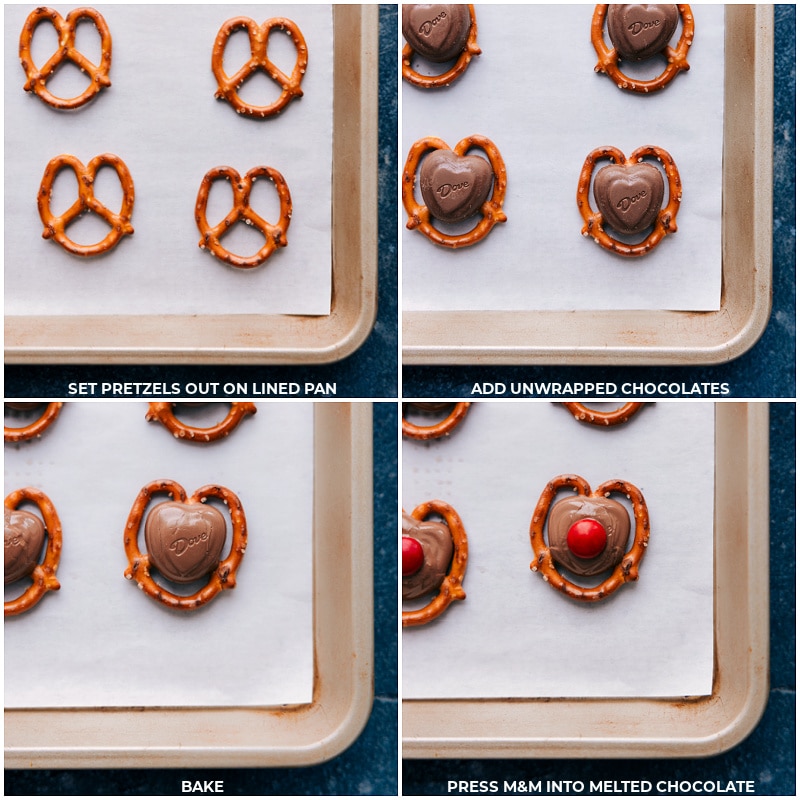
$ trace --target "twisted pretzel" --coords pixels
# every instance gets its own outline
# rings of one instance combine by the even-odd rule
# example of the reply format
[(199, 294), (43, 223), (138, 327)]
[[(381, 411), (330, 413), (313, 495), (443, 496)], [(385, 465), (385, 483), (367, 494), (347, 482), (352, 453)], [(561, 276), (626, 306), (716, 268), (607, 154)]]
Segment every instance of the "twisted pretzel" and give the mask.
[(460, 140), (452, 150), (457, 156), (464, 156), (470, 149), (477, 148), (481, 149), (486, 153), (494, 175), (493, 191), (489, 199), (484, 202), (481, 209), (482, 218), (471, 231), (458, 235), (450, 235), (442, 233), (432, 226), (430, 212), (427, 206), (417, 203), (414, 193), (417, 172), (420, 161), (426, 152), (439, 149), (446, 150), (450, 149), (443, 140), (433, 137), (426, 137), (415, 142), (408, 155), (403, 175), (402, 197), (404, 206), (409, 216), (406, 226), (409, 230), (417, 229), (435, 243), (445, 247), (458, 248), (475, 244), (487, 236), (496, 224), (505, 222), (507, 218), (502, 209), (507, 183), (507, 175), (504, 162), (496, 145), (489, 138), (479, 135), (473, 135)]
[[(124, 573), (127, 579), (136, 581), (137, 585), (149, 596), (170, 608), (185, 611), (193, 610), (208, 603), (221, 591), (235, 588), (235, 576), (245, 552), (247, 541), (246, 519), (242, 505), (235, 493), (223, 486), (209, 485), (196, 491), (191, 497), (187, 497), (185, 490), (180, 484), (169, 480), (156, 480), (143, 487), (135, 501), (128, 518), (124, 535), (124, 545), (129, 564)], [(208, 497), (215, 497), (224, 501), (230, 514), (233, 532), (229, 553), (212, 572), (206, 585), (190, 596), (177, 595), (161, 587), (150, 575), (150, 559), (148, 554), (142, 554), (138, 546), (138, 535), (145, 509), (153, 496), (158, 493), (166, 493), (174, 500), (188, 505), (205, 502)]]
[[(65, 19), (55, 10), (40, 6), (28, 15), (20, 35), (19, 56), (27, 77), (23, 90), (37, 94), (42, 101), (54, 108), (62, 110), (71, 110), (85, 105), (104, 88), (111, 85), (109, 74), (111, 63), (112, 41), (109, 29), (102, 15), (93, 8), (83, 7), (72, 10)], [(61, 98), (51, 93), (46, 86), (47, 80), (65, 60), (70, 60), (89, 76), (91, 81), (81, 94), (72, 98)], [(41, 69), (32, 60), (31, 50), (32, 41), (37, 26), (48, 19), (55, 28), (58, 35), (58, 48)], [(75, 48), (76, 24), (82, 19), (90, 19), (94, 24), (101, 38), (101, 62), (97, 66)]]
[[(251, 117), (262, 118), (279, 113), (294, 98), (302, 97), (301, 83), (308, 64), (308, 49), (301, 31), (292, 20), (285, 18), (268, 19), (260, 26), (252, 19), (243, 16), (227, 20), (219, 30), (212, 51), (212, 70), (219, 86), (214, 97), (226, 100), (240, 114)], [(237, 93), (242, 84), (260, 68), (283, 89), (280, 96), (273, 104), (265, 106), (254, 106), (243, 101)], [(287, 32), (293, 42), (297, 52), (297, 57), (291, 76), (286, 76), (267, 56), (269, 33), (276, 29)], [(224, 52), (228, 39), (233, 32), (242, 28), (247, 30), (250, 42), (251, 58), (231, 77), (226, 74), (223, 63)]]
[(25, 501), (33, 502), (38, 508), (43, 520), (47, 538), (44, 558), (35, 566), (31, 575), (32, 585), (18, 597), (4, 603), (4, 616), (15, 616), (23, 613), (37, 604), (48, 591), (57, 591), (61, 586), (56, 577), (62, 546), (62, 527), (55, 507), (50, 499), (41, 491), (28, 486), (11, 493), (5, 498), (4, 507), (9, 511), (14, 511)]
[(452, 67), (445, 72), (435, 76), (426, 76), (414, 70), (411, 64), (415, 51), (409, 44), (405, 44), (402, 53), (402, 76), (408, 82), (422, 89), (437, 88), (448, 86), (464, 73), (473, 57), (481, 54), (481, 50), (477, 43), (477, 23), (474, 6), (469, 3), (470, 26), (465, 47)]
[[(609, 480), (592, 491), (585, 479), (576, 475), (562, 475), (551, 480), (543, 491), (534, 511), (530, 527), (531, 543), (535, 557), (530, 566), (532, 572), (539, 572), (547, 583), (570, 598), (585, 602), (597, 602), (609, 596), (624, 583), (638, 580), (638, 566), (644, 555), (649, 540), (650, 528), (648, 509), (641, 491), (632, 484), (621, 480)], [(633, 542), (630, 548), (608, 578), (595, 587), (585, 588), (565, 579), (556, 568), (549, 546), (545, 542), (544, 529), (550, 508), (559, 489), (572, 488), (582, 497), (606, 497), (613, 493), (625, 494), (631, 500), (636, 525)]]
[(60, 413), (63, 406), (62, 402), (49, 403), (39, 418), (26, 426), (15, 428), (4, 426), (4, 442), (14, 443), (38, 437), (56, 420)]
[[(470, 406), (470, 402), (457, 402), (446, 418), (439, 422), (429, 426), (418, 426), (402, 417), (402, 429), (403, 435), (414, 439), (425, 440), (442, 437), (450, 434), (460, 423), (465, 417)], [(421, 405), (416, 403), (404, 403), (403, 408), (407, 405), (417, 407)]]
[[(233, 167), (221, 166), (211, 169), (202, 180), (196, 201), (195, 216), (198, 229), (202, 237), (199, 243), (201, 249), (207, 250), (217, 258), (234, 267), (241, 268), (252, 268), (264, 263), (277, 248), (288, 246), (286, 235), (292, 218), (292, 201), (288, 186), (280, 172), (268, 166), (257, 166), (248, 171), (243, 178)], [(233, 254), (221, 244), (220, 239), (234, 224), (241, 220), (261, 231), (265, 238), (265, 243), (255, 255), (244, 257)], [(253, 182), (262, 177), (266, 177), (274, 183), (280, 202), (279, 221), (275, 225), (268, 222), (250, 208), (250, 195)], [(207, 220), (207, 206), (210, 189), (213, 181), (224, 178), (230, 182), (233, 192), (233, 208), (222, 221), (212, 227)]]
[(599, 59), (594, 72), (607, 74), (620, 89), (646, 94), (659, 89), (664, 89), (674, 77), (682, 71), (687, 71), (691, 68), (686, 59), (694, 36), (694, 18), (689, 5), (677, 4), (682, 21), (682, 30), (676, 49), (666, 46), (662, 52), (667, 61), (667, 66), (659, 76), (650, 80), (637, 80), (624, 75), (618, 64), (619, 59), (616, 49), (607, 46), (604, 37), (604, 26), (608, 8), (608, 4), (595, 6), (591, 29), (591, 39)]
[(562, 403), (572, 414), (577, 421), (599, 426), (611, 426), (626, 422), (645, 404), (639, 402), (632, 402), (626, 403), (615, 409), (606, 412), (592, 409), (581, 403), (573, 402)]
[[(123, 236), (133, 234), (134, 230), (131, 221), (135, 196), (132, 177), (124, 161), (114, 154), (107, 153), (96, 156), (86, 165), (73, 155), (63, 154), (55, 157), (48, 163), (42, 178), (38, 196), (38, 206), (40, 217), (45, 227), (42, 236), (46, 239), (52, 238), (67, 251), (80, 257), (90, 257), (104, 253), (116, 246)], [(71, 240), (66, 233), (67, 226), (84, 212), (93, 212), (106, 221), (112, 229), (101, 241), (90, 245), (80, 245)], [(115, 170), (123, 190), (122, 204), (119, 213), (112, 212), (94, 197), (94, 181), (98, 170), (104, 166), (109, 166)], [(50, 206), (54, 180), (63, 168), (71, 168), (77, 177), (78, 198), (67, 211), (57, 217), (52, 212)]]
[(241, 403), (231, 403), (229, 411), (222, 421), (207, 428), (198, 428), (184, 424), (175, 416), (173, 408), (174, 403), (164, 402), (151, 402), (145, 420), (159, 422), (176, 438), (180, 439), (199, 440), (205, 442), (214, 441), (228, 436), (247, 415), (255, 414), (257, 410), (255, 404), (249, 402)]
[(468, 559), (468, 539), (461, 520), (454, 508), (441, 500), (432, 500), (419, 505), (411, 512), (411, 516), (418, 521), (422, 521), (432, 514), (437, 514), (444, 518), (454, 544), (454, 553), (449, 573), (445, 576), (436, 597), (424, 607), (414, 611), (402, 612), (402, 627), (417, 626), (425, 624), (440, 616), (453, 601), (466, 599), (466, 594), (462, 586)]
[[(621, 256), (632, 257), (643, 256), (657, 246), (667, 234), (677, 232), (676, 218), (679, 210), (682, 196), (682, 188), (680, 176), (675, 161), (666, 150), (652, 145), (647, 145), (638, 148), (626, 159), (621, 150), (611, 146), (601, 147), (594, 150), (586, 157), (580, 174), (577, 192), (577, 204), (584, 222), (581, 232), (583, 236), (591, 236), (597, 244)], [(592, 176), (598, 161), (608, 159), (616, 165), (633, 165), (647, 157), (653, 157), (663, 164), (668, 183), (668, 204), (659, 211), (651, 233), (641, 243), (629, 245), (609, 235), (604, 229), (605, 221), (602, 213), (593, 211), (589, 198), (589, 193)]]

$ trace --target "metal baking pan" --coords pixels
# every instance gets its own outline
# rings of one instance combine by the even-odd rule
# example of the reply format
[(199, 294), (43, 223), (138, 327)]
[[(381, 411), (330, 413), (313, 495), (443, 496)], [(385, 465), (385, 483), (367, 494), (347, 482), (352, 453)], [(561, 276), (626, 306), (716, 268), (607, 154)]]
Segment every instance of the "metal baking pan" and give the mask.
[(731, 5), (726, 7), (723, 160), (722, 289), (720, 310), (707, 312), (657, 311), (419, 311), (403, 313), (403, 362), (407, 364), (710, 364), (727, 362), (743, 354), (758, 341), (768, 322), (771, 305), (773, 59), (773, 7), (768, 5)]
[(299, 364), (336, 362), (355, 351), (370, 334), (376, 314), (377, 252), (377, 70), (378, 22), (377, 5), (333, 5), (334, 90), (332, 168), (332, 281), (331, 314), (322, 316), (240, 314), (104, 316), (39, 315), (5, 316), (5, 358), (7, 363), (202, 363)]
[[(299, 766), (323, 762), (342, 752), (357, 738), (370, 714), (373, 692), (372, 537), (372, 415), (371, 404), (325, 403), (314, 406), (313, 592), (315, 672), (312, 701), (304, 705), (172, 708), (168, 707), (6, 709), (5, 714), (5, 768), (130, 768)], [(220, 678), (227, 681), (235, 667), (233, 659)]]
[(715, 668), (712, 695), (700, 697), (610, 699), (549, 698), (545, 699), (405, 700), (402, 705), (404, 758), (653, 758), (705, 756), (721, 753), (742, 741), (758, 723), (768, 698), (769, 597), (768, 564), (769, 521), (768, 502), (768, 405), (764, 403), (718, 403), (715, 411), (715, 519), (714, 542), (715, 598)]

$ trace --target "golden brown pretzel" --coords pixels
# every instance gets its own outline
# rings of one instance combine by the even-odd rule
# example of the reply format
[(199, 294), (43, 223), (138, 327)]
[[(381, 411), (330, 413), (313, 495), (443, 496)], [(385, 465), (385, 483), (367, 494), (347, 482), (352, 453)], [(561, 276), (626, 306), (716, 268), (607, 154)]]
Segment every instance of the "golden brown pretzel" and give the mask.
[(205, 442), (214, 441), (229, 435), (247, 415), (255, 414), (257, 410), (255, 404), (248, 402), (230, 404), (230, 408), (224, 419), (218, 423), (207, 428), (198, 428), (184, 424), (175, 416), (173, 407), (175, 403), (165, 402), (151, 402), (146, 417), (146, 421), (159, 421), (175, 438), (182, 439), (197, 440)]
[[(253, 268), (265, 262), (275, 250), (288, 244), (286, 236), (292, 218), (292, 201), (288, 186), (280, 172), (270, 166), (257, 166), (248, 171), (243, 178), (233, 167), (221, 166), (212, 169), (205, 175), (201, 183), (196, 202), (195, 217), (198, 229), (202, 236), (199, 247), (210, 252), (217, 258), (234, 267), (241, 268)], [(257, 253), (249, 257), (234, 255), (221, 244), (221, 237), (240, 219), (263, 233), (266, 242)], [(250, 196), (252, 185), (259, 178), (266, 178), (274, 183), (280, 202), (280, 213), (278, 222), (274, 224), (267, 222), (250, 207)], [(233, 207), (223, 220), (212, 227), (207, 218), (207, 203), (212, 183), (219, 179), (229, 180), (233, 191)]]
[(414, 192), (418, 167), (423, 155), (432, 150), (451, 150), (444, 141), (435, 137), (426, 137), (414, 143), (408, 155), (403, 175), (402, 197), (404, 206), (409, 216), (406, 227), (411, 230), (417, 229), (435, 243), (445, 247), (458, 248), (474, 244), (486, 237), (496, 224), (505, 222), (507, 218), (502, 210), (507, 184), (507, 175), (504, 162), (496, 145), (489, 138), (479, 135), (473, 135), (460, 140), (452, 150), (457, 156), (464, 156), (470, 149), (477, 148), (482, 149), (487, 155), (494, 177), (494, 183), (491, 197), (483, 203), (481, 210), (483, 217), (472, 230), (464, 234), (450, 235), (442, 233), (432, 226), (430, 212), (427, 206), (417, 203)]
[[(56, 109), (69, 110), (80, 107), (92, 100), (102, 89), (111, 85), (109, 74), (112, 52), (112, 41), (109, 29), (102, 15), (93, 8), (85, 7), (73, 9), (64, 20), (56, 10), (45, 7), (38, 7), (28, 15), (20, 35), (19, 50), (20, 60), (28, 78), (23, 87), (25, 91), (35, 93), (44, 102)], [(70, 60), (92, 80), (80, 95), (72, 98), (61, 98), (54, 95), (47, 89), (46, 82), (65, 60)], [(33, 61), (31, 53), (32, 40), (37, 26), (46, 19), (52, 23), (58, 35), (58, 48), (40, 69)], [(93, 22), (101, 38), (101, 62), (97, 66), (75, 48), (76, 24), (82, 19), (88, 19)]]
[[(531, 543), (535, 557), (530, 566), (532, 571), (540, 573), (545, 581), (556, 589), (573, 599), (585, 602), (596, 602), (609, 596), (624, 583), (638, 580), (638, 566), (644, 555), (649, 540), (650, 528), (648, 509), (641, 491), (632, 484), (621, 480), (609, 480), (592, 491), (585, 479), (576, 475), (562, 475), (553, 479), (548, 483), (535, 508), (530, 527)], [(626, 495), (631, 500), (636, 525), (632, 545), (608, 578), (595, 587), (586, 588), (578, 585), (563, 577), (556, 567), (544, 536), (544, 530), (549, 510), (558, 491), (564, 488), (572, 488), (582, 497), (607, 497), (614, 492)]]
[[(226, 21), (219, 30), (212, 51), (212, 70), (218, 85), (215, 98), (227, 100), (239, 114), (251, 117), (262, 118), (279, 113), (290, 101), (303, 95), (301, 84), (308, 62), (308, 48), (299, 27), (292, 20), (285, 18), (268, 19), (260, 26), (251, 18), (241, 16)], [(254, 106), (243, 101), (238, 94), (238, 88), (260, 68), (282, 88), (280, 97), (272, 104), (265, 106)], [(269, 34), (273, 30), (285, 31), (291, 37), (297, 52), (297, 57), (291, 76), (286, 76), (268, 57), (267, 51)], [(224, 51), (230, 35), (238, 29), (247, 29), (252, 57), (232, 76), (227, 75), (224, 68)]]
[(481, 50), (477, 43), (477, 22), (473, 5), (469, 3), (470, 27), (465, 47), (451, 68), (443, 73), (433, 76), (427, 76), (415, 71), (411, 65), (415, 52), (409, 44), (405, 44), (402, 53), (402, 75), (406, 81), (420, 88), (428, 89), (448, 86), (465, 72), (473, 56), (480, 55)]
[[(38, 196), (38, 208), (41, 219), (45, 227), (42, 236), (46, 239), (52, 238), (69, 252), (82, 257), (90, 257), (104, 253), (116, 246), (123, 236), (133, 234), (131, 220), (135, 198), (133, 181), (125, 162), (114, 154), (106, 153), (94, 157), (86, 166), (73, 155), (63, 154), (55, 157), (48, 163), (42, 178)], [(85, 212), (92, 212), (107, 222), (112, 229), (101, 241), (90, 245), (80, 245), (71, 240), (66, 233), (66, 227), (74, 220)], [(94, 182), (97, 171), (104, 166), (110, 166), (115, 170), (123, 190), (122, 204), (119, 213), (112, 212), (94, 196)], [(50, 206), (53, 184), (58, 173), (65, 168), (71, 168), (77, 177), (78, 198), (62, 215), (53, 215)]]
[(682, 21), (682, 31), (676, 48), (666, 47), (663, 52), (668, 64), (659, 76), (650, 80), (636, 80), (625, 75), (618, 66), (618, 55), (615, 49), (606, 45), (603, 32), (608, 5), (596, 5), (593, 16), (591, 30), (591, 39), (599, 59), (594, 71), (607, 74), (620, 89), (642, 93), (648, 93), (665, 88), (674, 77), (682, 71), (691, 69), (686, 59), (694, 37), (694, 18), (689, 5), (677, 4)]
[(419, 505), (411, 512), (411, 516), (418, 521), (422, 521), (432, 514), (437, 514), (443, 517), (450, 532), (454, 547), (454, 553), (449, 573), (445, 577), (435, 598), (422, 609), (402, 613), (402, 627), (423, 625), (441, 615), (453, 601), (465, 599), (466, 594), (462, 586), (468, 559), (468, 545), (467, 536), (460, 518), (454, 508), (441, 500), (432, 500)]
[[(627, 159), (617, 147), (608, 146), (596, 148), (586, 157), (580, 174), (577, 192), (577, 204), (583, 220), (582, 235), (592, 237), (597, 244), (621, 256), (632, 257), (642, 256), (653, 250), (666, 235), (677, 231), (676, 219), (680, 206), (682, 191), (681, 179), (675, 161), (666, 150), (652, 145), (638, 147)], [(659, 211), (651, 233), (641, 242), (636, 244), (627, 244), (613, 237), (604, 230), (605, 221), (602, 213), (593, 211), (590, 203), (589, 194), (592, 176), (598, 161), (606, 159), (618, 165), (634, 165), (649, 157), (655, 158), (662, 164), (667, 177), (668, 187), (668, 201), (666, 206)]]
[[(236, 583), (236, 572), (244, 555), (247, 542), (247, 532), (245, 514), (239, 498), (229, 489), (216, 485), (209, 485), (197, 490), (191, 497), (187, 497), (186, 492), (180, 484), (169, 480), (158, 480), (150, 483), (141, 490), (135, 501), (128, 518), (124, 534), (124, 545), (129, 564), (124, 573), (126, 579), (133, 580), (149, 596), (170, 608), (185, 611), (193, 610), (209, 602), (221, 591), (234, 588)], [(160, 586), (150, 575), (150, 559), (148, 554), (142, 554), (138, 545), (138, 535), (145, 510), (153, 495), (159, 493), (168, 494), (172, 500), (188, 505), (202, 503), (209, 497), (219, 498), (225, 503), (231, 518), (232, 528), (232, 539), (229, 553), (212, 572), (206, 585), (190, 596), (177, 595)]]
[[(443, 437), (451, 433), (460, 422), (464, 419), (470, 406), (470, 402), (457, 402), (446, 418), (439, 422), (428, 426), (420, 426), (406, 420), (404, 415), (402, 421), (402, 434), (410, 438), (424, 440)], [(419, 405), (414, 403), (404, 403), (403, 408), (407, 405), (414, 406)]]
[(578, 421), (599, 426), (611, 426), (626, 422), (645, 404), (639, 402), (630, 402), (610, 411), (601, 411), (592, 409), (582, 403), (572, 402), (565, 402), (564, 405)]
[(4, 426), (4, 441), (11, 443), (27, 440), (40, 436), (58, 417), (63, 406), (62, 402), (54, 402), (48, 404), (41, 416), (33, 422), (23, 427), (15, 428)]
[(4, 508), (14, 512), (25, 500), (34, 503), (39, 509), (43, 520), (47, 538), (44, 558), (35, 566), (31, 575), (32, 585), (18, 597), (4, 603), (4, 616), (16, 616), (35, 606), (48, 591), (57, 591), (61, 586), (56, 577), (62, 546), (62, 526), (55, 507), (50, 499), (41, 490), (27, 487), (11, 493), (5, 498)]

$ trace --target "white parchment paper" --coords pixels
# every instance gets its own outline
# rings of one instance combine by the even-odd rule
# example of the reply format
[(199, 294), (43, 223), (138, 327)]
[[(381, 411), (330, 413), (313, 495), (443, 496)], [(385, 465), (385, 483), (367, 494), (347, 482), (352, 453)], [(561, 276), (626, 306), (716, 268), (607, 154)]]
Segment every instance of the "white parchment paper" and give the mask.
[[(461, 517), (469, 539), (469, 559), (464, 583), (467, 599), (454, 603), (434, 622), (402, 631), (403, 698), (594, 697), (667, 697), (710, 694), (713, 674), (713, 566), (714, 406), (710, 403), (661, 402), (647, 405), (627, 425), (607, 430), (577, 423), (560, 404), (539, 402), (513, 403), (501, 401), (475, 403), (454, 435), (427, 443), (403, 441), (403, 504), (407, 511), (425, 500), (439, 499), (452, 504)], [(554, 590), (528, 568), (533, 557), (528, 533), (533, 510), (548, 480), (565, 473), (578, 473), (593, 486), (618, 477), (640, 487), (648, 505), (652, 533), (637, 583), (625, 585), (599, 605), (574, 602)]]
[[(332, 13), (328, 5), (97, 5), (109, 25), (113, 41), (112, 84), (83, 109), (58, 113), (21, 89), (26, 77), (17, 57), (20, 30), (33, 5), (4, 6), (5, 200), (5, 309), (7, 314), (290, 314), (327, 315), (331, 308)], [(123, 158), (135, 184), (134, 233), (105, 255), (89, 259), (75, 257), (41, 235), (43, 228), (37, 209), (37, 192), (46, 165), (54, 156), (70, 152), (84, 163), (106, 151)], [(243, 174), (258, 164), (276, 168), (288, 183), (294, 207), (287, 247), (279, 249), (258, 269), (232, 269), (198, 248), (200, 237), (194, 218), (196, 194), (208, 169), (228, 165)], [(301, 99), (292, 101), (278, 116), (262, 121), (241, 117), (226, 102), (215, 100), (216, 83), (211, 68), (211, 52), (218, 30), (225, 21), (237, 15), (262, 21), (283, 15), (297, 22), (309, 48), (309, 62)], [(260, 233), (239, 222), (223, 239), (224, 246), (241, 255), (255, 254), (265, 241)], [(246, 81), (239, 94), (257, 104), (271, 104), (281, 91), (261, 72)], [(278, 221), (278, 199), (272, 184), (262, 180), (251, 195), (252, 207), (270, 222)], [(81, 243), (99, 242), (109, 229), (99, 218), (87, 215), (68, 227), (68, 234)], [(68, 64), (60, 68), (47, 86), (67, 97), (80, 93), (87, 80)], [(288, 76), (297, 56), (288, 35), (272, 34), (268, 54)], [(234, 74), (250, 56), (246, 33), (232, 35), (224, 58), (227, 74)], [(231, 189), (223, 181), (212, 189), (208, 217), (213, 226), (232, 209)], [(118, 211), (122, 194), (112, 170), (99, 171), (97, 195), (108, 207)], [(55, 183), (53, 210), (61, 213), (77, 198), (72, 172), (66, 169)], [(54, 28), (45, 22), (35, 32), (33, 58), (42, 66), (55, 49)], [(91, 22), (79, 26), (79, 48), (99, 63), (99, 39)], [(54, 7), (64, 16), (71, 7)]]
[[(473, 59), (464, 75), (444, 90), (421, 90), (402, 81), (402, 161), (415, 141), (426, 136), (440, 137), (451, 147), (472, 133), (487, 136), (498, 146), (507, 167), (506, 223), (496, 226), (482, 243), (453, 251), (435, 245), (418, 232), (402, 229), (403, 303), (406, 310), (718, 310), (721, 296), (721, 189), (724, 65), (724, 7), (693, 4), (697, 35), (689, 53), (690, 71), (679, 75), (663, 92), (645, 96), (619, 90), (609, 79), (593, 72), (598, 59), (590, 39), (593, 5), (476, 5), (481, 55)], [(627, 154), (648, 143), (666, 149), (676, 160), (684, 187), (676, 235), (667, 236), (646, 258), (628, 259), (611, 254), (580, 234), (583, 222), (574, 199), (585, 156), (599, 146), (614, 145)], [(663, 70), (664, 61), (659, 57), (646, 75), (652, 78)]]
[[(305, 403), (264, 403), (223, 441), (202, 445), (175, 440), (160, 424), (145, 422), (146, 402), (75, 402), (66, 404), (59, 419), (41, 439), (5, 448), (5, 493), (28, 485), (42, 489), (55, 504), (63, 527), (63, 554), (58, 574), (61, 590), (46, 595), (30, 612), (5, 620), (5, 703), (6, 707), (181, 706), (236, 706), (310, 702), (313, 689), (312, 572), (313, 406)], [(248, 546), (233, 590), (222, 592), (209, 605), (190, 613), (171, 611), (148, 597), (122, 576), (127, 564), (122, 540), (127, 517), (141, 487), (161, 477), (178, 481), (189, 494), (209, 483), (221, 483), (239, 495), (248, 521)], [(215, 404), (202, 410), (209, 420), (190, 422), (201, 427), (227, 413), (228, 404)], [(143, 531), (138, 544), (145, 551)], [(11, 597), (21, 593), (16, 583)]]

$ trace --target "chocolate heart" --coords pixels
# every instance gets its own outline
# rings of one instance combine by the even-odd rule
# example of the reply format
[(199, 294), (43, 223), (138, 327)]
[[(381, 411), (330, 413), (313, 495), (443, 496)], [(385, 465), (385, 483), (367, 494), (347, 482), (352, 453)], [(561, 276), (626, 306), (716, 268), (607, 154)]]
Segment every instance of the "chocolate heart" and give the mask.
[(4, 516), (4, 540), (5, 544), (4, 583), (9, 584), (24, 577), (32, 572), (39, 560), (45, 541), (45, 527), (43, 521), (35, 514), (22, 510), (10, 510), (6, 508)]
[(624, 234), (633, 234), (643, 232), (655, 222), (662, 203), (664, 191), (664, 182), (660, 171), (654, 165), (643, 163), (628, 165), (609, 165), (597, 171), (594, 181), (594, 197), (599, 210), (608, 224), (615, 230)]
[[(590, 576), (598, 574), (612, 568), (620, 562), (626, 550), (630, 529), (630, 519), (627, 509), (620, 502), (607, 498), (593, 498), (581, 496), (576, 496), (561, 500), (552, 506), (547, 523), (547, 535), (548, 543), (553, 559), (562, 566), (578, 575)], [(573, 553), (567, 542), (569, 531), (573, 524), (584, 519), (592, 519), (600, 523), (605, 530), (607, 539), (604, 549), (595, 558), (582, 558)]]
[(433, 217), (446, 222), (458, 222), (466, 219), (478, 211), (489, 196), (492, 187), (493, 175), (491, 165), (484, 159), (478, 156), (460, 156), (452, 151), (441, 149), (427, 155), (420, 168), (420, 189), (423, 200)]
[(226, 535), (226, 524), (224, 516), (213, 506), (198, 503), (190, 504), (175, 502), (164, 502), (155, 506), (149, 513), (145, 523), (145, 540), (151, 563), (167, 579), (177, 583), (188, 583), (203, 577), (210, 573), (219, 562)]
[(607, 16), (608, 34), (619, 56), (630, 61), (639, 61), (647, 59), (663, 50), (668, 44), (676, 28), (680, 14), (676, 5), (641, 4), (642, 5), (610, 5)]
[(418, 521), (404, 512), (403, 517), (403, 535), (416, 539), (422, 546), (424, 557), (423, 566), (413, 575), (403, 577), (403, 600), (412, 599), (438, 591), (444, 578), (449, 572), (454, 550), (453, 541), (448, 527), (443, 523), (432, 521)]
[(471, 24), (468, 5), (459, 4), (405, 4), (402, 8), (402, 32), (407, 42), (416, 53), (432, 62), (439, 63), (456, 58), (465, 48)]

